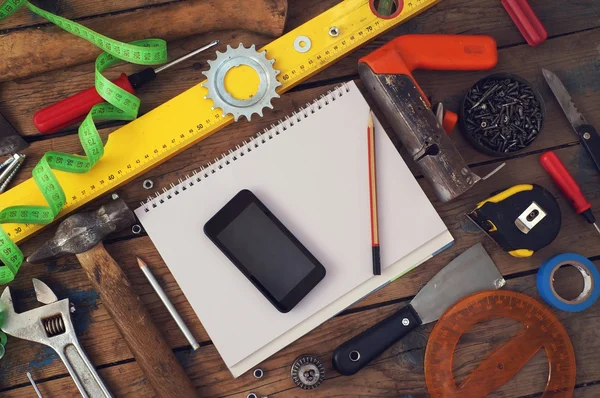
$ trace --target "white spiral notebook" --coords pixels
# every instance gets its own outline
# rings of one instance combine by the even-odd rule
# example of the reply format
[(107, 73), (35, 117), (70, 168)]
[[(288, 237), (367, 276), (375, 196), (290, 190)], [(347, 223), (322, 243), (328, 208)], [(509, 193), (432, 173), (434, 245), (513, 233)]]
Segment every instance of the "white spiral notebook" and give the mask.
[[(164, 192), (150, 198), (136, 210), (136, 214), (174, 276), (233, 376), (237, 377), (360, 299), (410, 270), (454, 242), (451, 235), (379, 123), (375, 121), (381, 255), (383, 272), (381, 276), (373, 276), (370, 231), (367, 138), (366, 130), (369, 107), (356, 85), (352, 81), (330, 92), (244, 144), (233, 149), (215, 161)], [(326, 268), (326, 277), (288, 314), (279, 313), (203, 233), (203, 225), (242, 188), (253, 191), (281, 221)]]

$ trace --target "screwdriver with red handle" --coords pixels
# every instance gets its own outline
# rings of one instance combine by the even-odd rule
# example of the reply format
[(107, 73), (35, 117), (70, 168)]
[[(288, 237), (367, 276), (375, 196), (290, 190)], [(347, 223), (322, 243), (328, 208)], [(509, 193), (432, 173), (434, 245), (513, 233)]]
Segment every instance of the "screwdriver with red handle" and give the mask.
[(527, 0), (502, 0), (502, 4), (517, 27), (530, 46), (537, 46), (546, 40), (548, 35), (546, 29), (529, 4)]
[(591, 210), (591, 205), (584, 196), (579, 186), (573, 178), (562, 162), (553, 151), (549, 151), (541, 155), (540, 162), (544, 168), (550, 175), (562, 193), (571, 203), (577, 213), (583, 215), (587, 222), (594, 225), (597, 231), (600, 233), (600, 229), (596, 223), (596, 219)]
[[(42, 134), (50, 134), (83, 120), (87, 115), (94, 105), (101, 103), (105, 101), (98, 93), (94, 87), (88, 89), (38, 111), (34, 116), (34, 124)], [(147, 68), (141, 71), (128, 76), (124, 72), (118, 79), (111, 81), (128, 92), (133, 94), (137, 88), (154, 79), (157, 74), (206, 50), (217, 45), (220, 40), (216, 40), (171, 62), (156, 68)]]

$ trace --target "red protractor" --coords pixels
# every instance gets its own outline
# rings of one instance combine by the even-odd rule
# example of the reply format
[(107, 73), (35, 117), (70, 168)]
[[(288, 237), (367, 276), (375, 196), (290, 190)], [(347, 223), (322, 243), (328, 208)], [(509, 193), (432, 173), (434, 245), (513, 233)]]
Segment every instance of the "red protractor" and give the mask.
[[(569, 336), (560, 322), (547, 307), (531, 297), (512, 291), (484, 291), (464, 298), (448, 310), (438, 321), (429, 337), (425, 357), (425, 376), (428, 389), (432, 398), (473, 398), (486, 397), (513, 377), (540, 349), (544, 348), (549, 362), (549, 377), (543, 397), (550, 398), (571, 397), (574, 390), (576, 375), (575, 355)], [(484, 359), (477, 368), (458, 386), (453, 378), (453, 354), (461, 336), (472, 328), (476, 323), (492, 318), (499, 317), (511, 318), (519, 322), (525, 327), (523, 331), (498, 348)]]

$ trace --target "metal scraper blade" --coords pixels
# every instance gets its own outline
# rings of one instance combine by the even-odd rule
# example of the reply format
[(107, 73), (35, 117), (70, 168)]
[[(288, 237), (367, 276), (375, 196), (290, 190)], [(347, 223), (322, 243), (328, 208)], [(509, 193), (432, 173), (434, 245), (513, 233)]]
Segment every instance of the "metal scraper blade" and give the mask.
[(6, 119), (0, 113), (0, 156), (17, 153), (21, 150), (26, 148), (30, 145), (23, 140), (23, 139)]
[(477, 292), (487, 290), (496, 290), (507, 284), (502, 275), (482, 245), (478, 243), (457, 257), (436, 274), (420, 291), (410, 303), (419, 316), (423, 324), (435, 321), (452, 305), (464, 297)]

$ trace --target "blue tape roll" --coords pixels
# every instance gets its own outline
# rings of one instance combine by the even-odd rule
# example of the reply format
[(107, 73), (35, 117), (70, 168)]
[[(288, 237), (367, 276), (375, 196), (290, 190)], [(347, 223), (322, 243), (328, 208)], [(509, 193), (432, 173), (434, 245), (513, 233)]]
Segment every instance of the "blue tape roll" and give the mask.
[[(544, 263), (540, 268), (537, 275), (537, 288), (543, 300), (551, 306), (560, 310), (570, 312), (577, 312), (585, 310), (592, 306), (600, 295), (600, 273), (593, 263), (587, 258), (581, 255), (573, 253), (565, 253), (553, 257)], [(581, 294), (573, 300), (568, 301), (559, 296), (554, 290), (552, 281), (555, 271), (563, 265), (568, 265), (576, 267), (581, 273), (584, 280), (584, 288)]]

